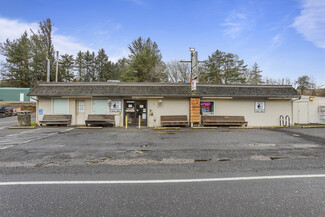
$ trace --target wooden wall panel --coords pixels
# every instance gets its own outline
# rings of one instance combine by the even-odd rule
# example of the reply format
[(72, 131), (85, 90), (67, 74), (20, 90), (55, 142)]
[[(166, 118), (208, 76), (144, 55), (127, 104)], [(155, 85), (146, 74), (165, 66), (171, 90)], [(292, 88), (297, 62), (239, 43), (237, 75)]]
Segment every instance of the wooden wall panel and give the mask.
[(200, 98), (190, 98), (190, 122), (195, 123), (200, 123)]

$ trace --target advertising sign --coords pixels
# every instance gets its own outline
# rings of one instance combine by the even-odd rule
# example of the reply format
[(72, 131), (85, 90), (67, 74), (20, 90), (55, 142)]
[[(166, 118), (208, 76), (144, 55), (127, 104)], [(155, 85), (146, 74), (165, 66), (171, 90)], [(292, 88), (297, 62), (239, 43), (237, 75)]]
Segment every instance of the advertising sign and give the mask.
[(111, 105), (110, 110), (112, 112), (121, 112), (122, 110), (122, 102), (120, 101), (111, 101)]
[(265, 102), (263, 101), (256, 101), (255, 104), (255, 112), (258, 113), (264, 113), (265, 111)]
[(197, 51), (193, 54), (192, 59), (192, 79), (196, 79), (198, 76), (198, 53)]

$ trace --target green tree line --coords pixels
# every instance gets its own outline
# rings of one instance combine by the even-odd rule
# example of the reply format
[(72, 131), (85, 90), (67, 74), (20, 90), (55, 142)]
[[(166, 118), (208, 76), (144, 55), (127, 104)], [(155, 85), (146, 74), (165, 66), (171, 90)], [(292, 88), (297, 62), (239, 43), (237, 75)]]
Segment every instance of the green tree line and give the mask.
[[(163, 62), (161, 53), (158, 47), (157, 43), (148, 38), (139, 37), (128, 45), (129, 53), (128, 57), (119, 59), (116, 63), (109, 60), (109, 56), (104, 49), (99, 49), (97, 53), (93, 51), (80, 51), (74, 56), (70, 54), (66, 54), (60, 55), (58, 63), (58, 82), (105, 82), (109, 80), (119, 80), (127, 82), (189, 82), (190, 78), (190, 64), (184, 63), (174, 60), (167, 62)], [(0, 65), (2, 79), (1, 84), (6, 86), (21, 87), (33, 87), (37, 82), (46, 81), (47, 65), (47, 60), (50, 60), (50, 82), (55, 81), (56, 71), (56, 66), (55, 49), (52, 40), (53, 23), (49, 18), (39, 22), (39, 27), (37, 31), (30, 30), (23, 33), (20, 38), (12, 40), (7, 39), (6, 41), (0, 44), (0, 52), (6, 59)], [(199, 64), (199, 82), (204, 83), (227, 84), (249, 84), (253, 85), (266, 84), (292, 84), (289, 79), (276, 80), (262, 77), (262, 71), (256, 62), (250, 69), (245, 62), (237, 54), (229, 53), (217, 50), (204, 61)]]

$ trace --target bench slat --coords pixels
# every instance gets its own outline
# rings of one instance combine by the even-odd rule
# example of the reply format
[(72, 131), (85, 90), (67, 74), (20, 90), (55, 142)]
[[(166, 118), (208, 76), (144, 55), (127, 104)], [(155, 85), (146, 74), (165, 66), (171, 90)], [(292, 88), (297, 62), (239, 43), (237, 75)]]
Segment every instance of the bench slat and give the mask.
[(59, 125), (63, 124), (66, 125), (70, 125), (71, 123), (72, 115), (68, 114), (69, 115), (63, 115), (51, 114), (49, 115), (44, 115), (42, 120), (38, 121), (42, 124), (40, 125), (44, 124), (48, 125), (49, 124), (55, 124)]
[(91, 124), (95, 124), (99, 125), (106, 124), (113, 124), (111, 125), (115, 126), (115, 115), (98, 114), (90, 114), (89, 116), (88, 114), (88, 119), (84, 121), (86, 125)]
[(168, 116), (162, 116), (160, 117), (161, 125), (163, 126), (167, 126), (171, 125), (175, 126), (178, 125), (183, 126), (187, 126), (188, 124), (187, 115), (170, 115)]
[(246, 125), (246, 127), (248, 122), (246, 122), (244, 116), (201, 116), (202, 125)]

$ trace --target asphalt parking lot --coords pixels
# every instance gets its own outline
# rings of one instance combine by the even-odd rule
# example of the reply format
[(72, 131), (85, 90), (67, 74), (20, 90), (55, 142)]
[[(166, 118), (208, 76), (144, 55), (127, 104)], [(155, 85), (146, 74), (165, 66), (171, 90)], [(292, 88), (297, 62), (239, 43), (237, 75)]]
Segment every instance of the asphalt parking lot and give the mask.
[[(74, 127), (41, 127), (34, 129), (9, 129), (3, 126), (0, 130), (0, 216), (176, 216), (323, 216), (324, 209), (325, 128), (304, 129), (300, 128), (256, 129), (230, 129), (225, 127), (216, 129), (200, 129), (182, 128), (178, 130), (161, 130), (128, 128), (78, 129)], [(219, 180), (210, 183), (209, 179)]]
[(230, 129), (226, 128), (210, 129), (200, 129), (182, 128), (178, 130), (154, 130), (150, 128), (139, 129), (133, 128), (126, 130), (122, 128), (78, 129), (71, 127), (42, 127), (34, 129), (11, 129), (4, 128), (0, 130), (0, 169), (2, 174), (51, 174), (55, 173), (76, 174), (91, 173), (102, 174), (119, 174), (123, 173), (144, 174), (148, 171), (160, 174), (174, 174), (175, 170), (179, 174), (186, 174), (195, 171), (199, 173), (212, 174), (223, 172), (257, 172), (262, 171), (266, 173), (273, 170), (284, 171), (288, 170), (301, 171), (323, 170), (325, 163), (324, 157), (325, 133), (325, 128), (306, 129), (296, 128), (262, 129)]

